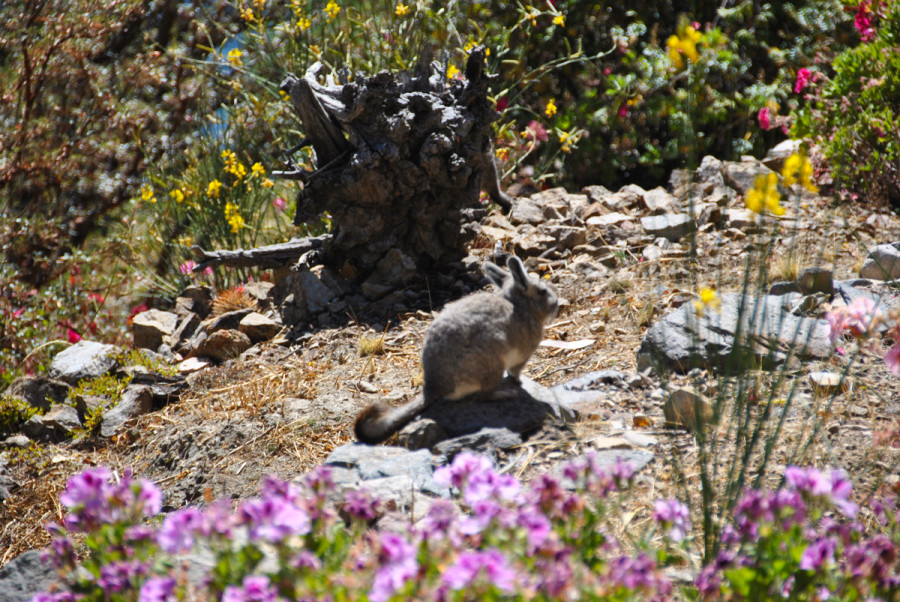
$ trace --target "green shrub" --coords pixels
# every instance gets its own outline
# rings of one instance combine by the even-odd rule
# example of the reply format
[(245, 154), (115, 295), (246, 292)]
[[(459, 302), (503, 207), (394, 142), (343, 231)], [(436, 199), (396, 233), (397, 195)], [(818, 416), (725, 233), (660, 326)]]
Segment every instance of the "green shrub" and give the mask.
[(836, 189), (854, 196), (860, 192), (874, 202), (900, 206), (900, 128), (898, 124), (900, 101), (900, 54), (896, 51), (900, 43), (900, 1), (880, 2), (878, 12), (869, 15), (873, 28), (872, 37), (855, 47), (838, 54), (831, 65), (833, 72), (829, 77), (824, 70), (815, 72), (809, 90), (809, 102), (795, 112), (792, 133), (799, 137), (811, 138), (822, 150), (833, 168)]
[(4, 395), (0, 397), (0, 433), (8, 433), (17, 432), (23, 423), (24, 423), (33, 416), (38, 414), (39, 410), (18, 397), (8, 395)]

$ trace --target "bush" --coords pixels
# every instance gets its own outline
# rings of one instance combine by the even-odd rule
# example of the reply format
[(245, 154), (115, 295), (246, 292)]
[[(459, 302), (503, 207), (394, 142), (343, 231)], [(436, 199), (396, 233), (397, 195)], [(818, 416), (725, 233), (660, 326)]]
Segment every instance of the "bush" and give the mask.
[(900, 43), (900, 2), (891, 0), (884, 2), (860, 2), (856, 10), (856, 23), (863, 43), (836, 55), (828, 70), (828, 65), (810, 75), (811, 80), (803, 91), (808, 102), (795, 112), (792, 132), (795, 136), (810, 138), (821, 148), (833, 167), (836, 190), (854, 198), (861, 193), (873, 202), (900, 208), (900, 129), (898, 125), (900, 100), (900, 54), (896, 51)]

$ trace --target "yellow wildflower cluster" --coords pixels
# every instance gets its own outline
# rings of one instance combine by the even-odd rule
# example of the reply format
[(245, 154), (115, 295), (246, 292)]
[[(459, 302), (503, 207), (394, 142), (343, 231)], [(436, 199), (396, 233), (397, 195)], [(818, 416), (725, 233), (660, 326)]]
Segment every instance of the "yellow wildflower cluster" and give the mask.
[(455, 78), (459, 75), (460, 71), (456, 66), (452, 64), (448, 66), (447, 73), (447, 77), (449, 81)]
[(693, 63), (696, 63), (699, 58), (699, 54), (697, 47), (702, 38), (702, 34), (689, 24), (680, 29), (679, 33), (671, 35), (667, 42), (667, 49), (670, 59), (676, 68), (680, 69), (684, 67), (683, 57), (685, 57)]
[(297, 19), (297, 28), (301, 31), (305, 31), (311, 27), (311, 21), (308, 17), (302, 16)]
[(244, 53), (240, 49), (234, 48), (228, 52), (227, 57), (228, 62), (233, 66), (237, 67), (242, 65), (242, 57)]
[(410, 7), (401, 2), (397, 4), (394, 12), (396, 16), (401, 17), (408, 15), (410, 11)]
[(576, 130), (573, 132), (559, 131), (558, 136), (559, 143), (560, 143), (562, 152), (567, 153), (571, 152), (583, 134), (583, 131)]
[(222, 184), (219, 180), (215, 179), (210, 182), (207, 189), (207, 195), (210, 197), (217, 198), (219, 197)]
[(553, 22), (556, 25), (561, 27), (565, 25), (565, 17), (561, 12), (554, 17)]
[(709, 307), (718, 310), (720, 300), (715, 290), (707, 287), (702, 287), (699, 292), (699, 300), (695, 301), (694, 304), (695, 310), (698, 315), (702, 315), (706, 307)]
[(145, 202), (152, 203), (156, 203), (157, 201), (153, 192), (152, 188), (148, 185), (143, 185), (141, 189), (141, 199)]
[(786, 161), (782, 171), (785, 186), (789, 187), (796, 183), (800, 183), (802, 187), (814, 193), (818, 192), (818, 188), (813, 182), (813, 168), (804, 151), (802, 151), (799, 153), (792, 154)]
[(266, 173), (264, 166), (261, 163), (257, 162), (252, 165), (251, 170), (251, 178), (258, 177), (263, 177), (261, 185), (265, 188), (270, 188), (274, 187), (274, 183), (271, 179), (264, 177)]
[(225, 161), (225, 171), (233, 175), (238, 180), (242, 179), (243, 177), (247, 175), (247, 169), (237, 158), (233, 151), (227, 149), (221, 152), (221, 158)]
[(227, 202), (225, 209), (225, 217), (232, 229), (232, 233), (237, 233), (242, 228), (246, 226), (245, 222), (241, 215), (240, 215), (238, 206), (232, 202)]
[(170, 196), (178, 203), (182, 203), (184, 201), (185, 195), (183, 191), (179, 188), (175, 188), (170, 192)]
[(756, 177), (754, 188), (748, 191), (745, 196), (745, 204), (747, 208), (756, 213), (761, 213), (765, 210), (774, 215), (780, 216), (785, 214), (785, 210), (780, 204), (780, 195), (778, 191), (778, 174), (773, 172)]
[(329, 0), (324, 10), (326, 14), (329, 21), (333, 20), (337, 16), (341, 9), (341, 7), (333, 0)]
[(557, 112), (557, 107), (554, 100), (550, 99), (547, 104), (545, 108), (545, 115), (549, 118), (554, 116)]
[(240, 11), (241, 18), (246, 22), (251, 23), (255, 20), (255, 16), (252, 8), (248, 7), (242, 7)]

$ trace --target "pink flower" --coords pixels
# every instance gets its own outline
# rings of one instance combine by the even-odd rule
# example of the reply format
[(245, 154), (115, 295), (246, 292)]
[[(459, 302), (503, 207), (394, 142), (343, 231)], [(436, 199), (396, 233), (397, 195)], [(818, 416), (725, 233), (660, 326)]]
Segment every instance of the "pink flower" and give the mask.
[(764, 107), (759, 110), (758, 115), (758, 120), (760, 128), (767, 131), (767, 130), (771, 129), (771, 118), (769, 110), (767, 107)]
[(68, 328), (67, 332), (67, 336), (68, 342), (75, 344), (83, 338), (78, 332), (71, 328)]
[(875, 300), (868, 297), (859, 297), (852, 302), (846, 309), (847, 315), (847, 327), (853, 336), (858, 338), (868, 334), (875, 323), (882, 317), (882, 313)]
[(854, 21), (854, 25), (860, 34), (862, 42), (870, 42), (875, 36), (875, 31), (871, 24), (871, 20), (869, 15), (870, 11), (869, 2), (864, 1), (859, 4), (856, 10)]
[(833, 343), (840, 339), (846, 324), (846, 316), (843, 311), (836, 311), (832, 312), (828, 312), (825, 317), (829, 326), (831, 343)]
[(801, 68), (798, 72), (794, 89), (794, 92), (799, 94), (809, 83), (811, 79), (812, 74), (809, 70), (805, 68)]
[(619, 118), (624, 119), (628, 114), (629, 109), (627, 104), (622, 104), (619, 109), (617, 114)]
[(26, 310), (27, 309), (23, 307), (18, 309), (13, 312), (13, 318), (17, 318), (21, 316)]
[(889, 369), (895, 376), (900, 374), (900, 342), (891, 348), (885, 355), (884, 360)]
[(286, 202), (283, 198), (279, 196), (272, 200), (273, 205), (278, 212), (281, 213), (285, 210), (286, 206)]
[(526, 139), (538, 142), (546, 142), (548, 139), (548, 134), (546, 128), (540, 123), (534, 120), (532, 120), (526, 128), (524, 133)]
[(186, 260), (179, 268), (181, 273), (186, 276), (190, 275), (197, 266), (197, 262), (193, 260)]

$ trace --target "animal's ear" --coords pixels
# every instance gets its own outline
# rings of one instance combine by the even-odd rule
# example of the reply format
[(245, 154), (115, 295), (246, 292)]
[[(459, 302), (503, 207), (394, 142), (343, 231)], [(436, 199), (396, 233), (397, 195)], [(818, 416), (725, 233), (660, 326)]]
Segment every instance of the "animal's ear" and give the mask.
[(529, 286), (530, 281), (523, 264), (519, 258), (511, 254), (507, 260), (507, 265), (514, 279), (521, 287), (526, 288)]
[(505, 281), (508, 277), (507, 273), (502, 268), (491, 262), (485, 262), (483, 267), (485, 274), (490, 281), (498, 287), (502, 288)]

